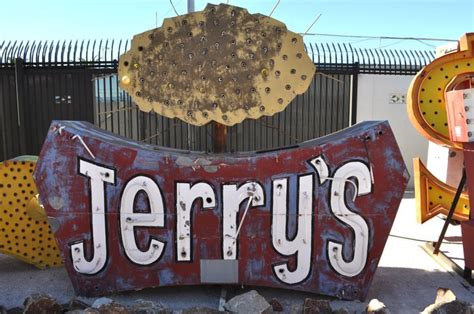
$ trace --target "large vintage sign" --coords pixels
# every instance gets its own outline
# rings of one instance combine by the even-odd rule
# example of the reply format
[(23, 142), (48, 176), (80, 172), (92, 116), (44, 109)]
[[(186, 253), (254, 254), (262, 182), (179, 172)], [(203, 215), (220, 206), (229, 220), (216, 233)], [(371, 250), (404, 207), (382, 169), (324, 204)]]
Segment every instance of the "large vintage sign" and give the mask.
[(335, 296), (345, 299), (365, 299), (408, 180), (408, 174), (392, 132), (387, 122), (365, 122), (337, 133), (285, 149), (266, 152), (212, 155), (141, 145), (98, 129), (87, 122), (57, 121), (52, 123), (35, 172), (35, 178), (46, 213), (61, 226), (55, 233), (68, 272), (77, 294), (90, 296), (119, 291), (171, 285), (236, 284), (287, 288)]

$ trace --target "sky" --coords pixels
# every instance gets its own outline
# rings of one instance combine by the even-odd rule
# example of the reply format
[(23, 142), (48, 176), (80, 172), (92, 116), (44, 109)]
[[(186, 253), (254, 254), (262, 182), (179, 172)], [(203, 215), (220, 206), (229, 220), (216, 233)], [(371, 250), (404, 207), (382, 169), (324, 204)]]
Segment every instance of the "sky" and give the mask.
[[(326, 36), (322, 34), (331, 34), (353, 36), (437, 38), (456, 40), (467, 32), (474, 32), (474, 0), (299, 0), (281, 0), (271, 16), (284, 22), (291, 31), (303, 33), (320, 13), (321, 17), (309, 32), (317, 35), (305, 35), (305, 42), (328, 42), (351, 43), (354, 47), (367, 48), (410, 49), (430, 49), (448, 42), (440, 41), (345, 37)], [(19, 1), (3, 0), (0, 7), (0, 43), (5, 40), (49, 40), (72, 39), (131, 39), (133, 35), (160, 26), (164, 17), (172, 17), (176, 15), (169, 0), (37, 0), (25, 0)], [(270, 14), (278, 0), (229, 0), (230, 4), (247, 8), (250, 13)], [(187, 10), (187, 0), (172, 0), (177, 12), (183, 15)], [(202, 10), (207, 2), (218, 3), (223, 1), (211, 1), (195, 0), (195, 10)]]

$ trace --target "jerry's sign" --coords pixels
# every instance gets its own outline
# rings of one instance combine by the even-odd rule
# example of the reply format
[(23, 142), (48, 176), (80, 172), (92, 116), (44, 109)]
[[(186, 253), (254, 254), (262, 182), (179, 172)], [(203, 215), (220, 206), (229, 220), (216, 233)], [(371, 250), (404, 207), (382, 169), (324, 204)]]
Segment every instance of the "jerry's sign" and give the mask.
[(408, 179), (403, 161), (392, 133), (386, 122), (367, 122), (323, 138), (304, 143), (295, 148), (250, 154), (210, 155), (158, 148), (134, 143), (99, 130), (84, 122), (54, 121), (42, 150), (35, 176), (42, 201), (49, 216), (59, 224), (56, 236), (75, 290), (81, 295), (98, 295), (111, 292), (169, 285), (192, 285), (209, 283), (254, 285), (296, 289), (352, 299), (364, 299), (367, 293)]

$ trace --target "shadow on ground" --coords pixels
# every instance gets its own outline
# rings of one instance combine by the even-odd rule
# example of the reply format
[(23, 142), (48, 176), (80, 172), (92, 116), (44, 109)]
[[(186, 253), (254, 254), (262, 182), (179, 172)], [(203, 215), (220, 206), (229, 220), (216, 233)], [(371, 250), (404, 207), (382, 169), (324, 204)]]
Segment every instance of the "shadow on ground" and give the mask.
[[(281, 289), (254, 288), (269, 301), (275, 297), (283, 305), (286, 312), (294, 312), (300, 308), (304, 301), (308, 297), (329, 299), (334, 310), (343, 307), (353, 311), (362, 312), (369, 299), (376, 298), (384, 302), (393, 313), (418, 313), (434, 301), (437, 287), (446, 287), (452, 289), (459, 299), (469, 301), (474, 300), (474, 289), (470, 286), (458, 275), (440, 271), (428, 271), (419, 269), (380, 267), (377, 271), (367, 299), (365, 303), (357, 301), (341, 301), (312, 294)], [(20, 307), (27, 296), (38, 292), (50, 294), (61, 303), (66, 303), (75, 295), (64, 268), (39, 270), (29, 265), (7, 256), (0, 255), (0, 304), (7, 308)], [(140, 291), (129, 292), (108, 296), (120, 303), (130, 304), (139, 299), (147, 300), (160, 303), (167, 308), (177, 310), (197, 306), (205, 306), (217, 309), (222, 291), (220, 286), (190, 286), (186, 287), (168, 287), (148, 289)], [(225, 286), (227, 300), (238, 294), (248, 291), (252, 287)], [(94, 299), (83, 298), (87, 303), (92, 303)]]

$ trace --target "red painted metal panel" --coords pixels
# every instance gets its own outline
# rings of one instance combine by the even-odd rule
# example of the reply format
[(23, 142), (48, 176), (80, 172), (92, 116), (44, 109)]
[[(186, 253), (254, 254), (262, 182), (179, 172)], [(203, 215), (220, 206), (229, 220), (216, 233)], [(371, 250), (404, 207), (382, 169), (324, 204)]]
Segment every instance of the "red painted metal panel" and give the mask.
[(474, 203), (474, 146), (474, 142), (464, 143), (463, 151), (465, 160), (464, 161), (466, 175), (470, 206), (470, 220), (461, 223), (462, 238), (463, 242), (464, 259), (465, 267), (470, 269), (474, 269), (474, 218), (474, 211), (473, 207)]
[[(396, 141), (387, 122), (365, 122), (329, 136), (303, 143), (297, 147), (265, 152), (211, 155), (142, 145), (100, 130), (86, 122), (54, 121), (51, 126), (36, 168), (35, 179), (47, 214), (60, 222), (56, 235), (68, 272), (77, 294), (90, 296), (157, 286), (202, 284), (204, 277), (222, 277), (224, 283), (231, 276), (201, 269), (206, 260), (222, 260), (230, 256), (223, 242), (229, 235), (223, 231), (234, 232), (241, 227), (235, 242), (239, 284), (294, 289), (351, 299), (365, 299), (409, 177)], [(253, 200), (262, 204), (246, 209), (247, 199), (239, 204), (235, 197), (224, 199), (224, 189), (240, 186), (253, 181), (260, 192)], [(239, 206), (238, 220), (230, 225), (225, 220), (223, 203)], [(193, 200), (184, 187), (210, 187), (202, 199)], [(134, 179), (150, 193), (147, 198), (142, 189), (133, 199), (130, 207), (124, 201), (135, 195), (132, 191)], [(187, 200), (192, 205), (190, 220), (182, 219)], [(105, 227), (93, 234), (94, 224), (103, 216)], [(128, 242), (124, 238), (130, 235), (131, 225), (136, 242)], [(144, 214), (140, 217), (125, 212), (127, 208)], [(146, 224), (148, 218), (148, 227), (132, 226), (137, 221)], [(103, 196), (105, 215), (101, 215), (101, 200)], [(182, 245), (188, 238), (190, 243), (189, 251)], [(163, 208), (162, 216), (151, 208)], [(101, 242), (100, 233), (105, 234), (105, 241)], [(338, 244), (342, 257), (338, 260)], [(281, 265), (288, 266), (282, 272)], [(158, 258), (155, 253), (162, 250)]]

